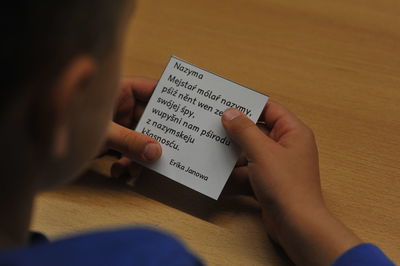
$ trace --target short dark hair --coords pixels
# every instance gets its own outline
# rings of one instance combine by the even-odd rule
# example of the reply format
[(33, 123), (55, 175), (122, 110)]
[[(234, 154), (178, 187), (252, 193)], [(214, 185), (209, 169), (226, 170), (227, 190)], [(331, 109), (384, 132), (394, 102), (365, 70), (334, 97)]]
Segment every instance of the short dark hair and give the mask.
[(0, 108), (1, 114), (5, 106), (10, 102), (26, 87), (32, 82), (48, 86), (52, 83), (63, 68), (74, 56), (83, 54), (99, 58), (107, 52), (115, 42), (120, 15), (128, 0), (13, 0), (2, 3), (0, 19), (1, 32), (0, 57), (1, 71)]

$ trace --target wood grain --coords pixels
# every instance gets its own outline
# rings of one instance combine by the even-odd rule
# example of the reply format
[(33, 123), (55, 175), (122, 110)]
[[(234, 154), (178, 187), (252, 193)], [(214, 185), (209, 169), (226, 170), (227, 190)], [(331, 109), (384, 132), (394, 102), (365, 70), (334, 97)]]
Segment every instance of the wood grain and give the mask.
[[(323, 190), (329, 206), (335, 214), (366, 241), (378, 244), (395, 262), (400, 263), (400, 49), (400, 2), (396, 0), (346, 0), (328, 1), (306, 0), (300, 1), (278, 0), (223, 0), (181, 1), (139, 0), (137, 10), (128, 31), (124, 61), (124, 74), (159, 77), (170, 55), (176, 55), (193, 63), (269, 95), (275, 100), (287, 106), (314, 129), (319, 144)], [(134, 189), (130, 188), (119, 182), (91, 172), (76, 184), (60, 190), (44, 194), (37, 201), (33, 228), (46, 233), (53, 237), (65, 235), (88, 229), (143, 224), (148, 224), (170, 231), (181, 238), (210, 265), (287, 265), (287, 260), (269, 243), (260, 220), (257, 205), (246, 197), (225, 197), (216, 203), (167, 179), (145, 172)], [(94, 168), (106, 175), (109, 162), (107, 158), (96, 162)]]

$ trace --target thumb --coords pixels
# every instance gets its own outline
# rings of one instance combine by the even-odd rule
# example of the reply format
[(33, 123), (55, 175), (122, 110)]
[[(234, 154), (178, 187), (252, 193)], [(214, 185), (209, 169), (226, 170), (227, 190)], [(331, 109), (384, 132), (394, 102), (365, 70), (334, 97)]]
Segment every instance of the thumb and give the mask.
[(249, 160), (256, 161), (261, 158), (264, 153), (266, 149), (266, 145), (274, 143), (273, 141), (260, 130), (255, 123), (251, 121), (248, 117), (238, 110), (233, 108), (230, 108), (223, 113), (222, 119), (222, 123), (229, 137), (236, 143), (237, 143), (246, 154)]
[(122, 126), (114, 122), (111, 122), (107, 138), (107, 148), (115, 150), (130, 158), (145, 162), (151, 162), (155, 161), (160, 158), (162, 153), (162, 149), (159, 143), (155, 140), (148, 136), (139, 133), (135, 131), (128, 128)]

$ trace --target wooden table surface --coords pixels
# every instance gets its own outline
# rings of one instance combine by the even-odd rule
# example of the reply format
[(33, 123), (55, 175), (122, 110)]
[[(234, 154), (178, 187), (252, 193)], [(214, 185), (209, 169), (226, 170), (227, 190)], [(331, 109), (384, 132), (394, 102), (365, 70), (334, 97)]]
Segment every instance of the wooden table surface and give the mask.
[[(124, 60), (124, 74), (158, 78), (171, 55), (175, 55), (247, 86), (265, 93), (292, 110), (315, 131), (320, 151), (321, 173), (324, 194), (331, 210), (364, 240), (378, 244), (396, 263), (400, 262), (400, 0), (343, 0), (329, 1), (307, 0), (300, 1), (280, 0), (168, 0), (139, 0), (137, 6), (137, 12), (129, 29)], [(55, 238), (88, 229), (143, 224), (153, 225), (172, 232), (181, 238), (210, 265), (286, 265), (287, 261), (269, 242), (259, 218), (259, 209), (252, 200), (244, 197), (224, 197), (216, 202), (162, 177), (147, 172), (142, 175), (135, 188), (131, 188), (114, 179), (107, 179), (104, 175), (90, 172), (80, 181), (68, 187), (41, 195), (36, 204), (33, 228)], [(106, 158), (95, 162), (94, 169), (103, 174), (107, 174), (110, 160)]]

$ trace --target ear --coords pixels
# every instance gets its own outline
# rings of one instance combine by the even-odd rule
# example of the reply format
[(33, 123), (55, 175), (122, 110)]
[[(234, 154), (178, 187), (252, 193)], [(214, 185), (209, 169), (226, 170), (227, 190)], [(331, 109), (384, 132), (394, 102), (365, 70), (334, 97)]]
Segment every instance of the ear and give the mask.
[(67, 154), (68, 150), (70, 134), (70, 128), (71, 124), (69, 115), (75, 99), (89, 85), (96, 71), (96, 65), (92, 57), (82, 56), (73, 60), (64, 70), (55, 83), (55, 85), (51, 90), (52, 112), (53, 110), (54, 123), (53, 127), (51, 145), (50, 144), (51, 151), (50, 151), (53, 156), (58, 158), (63, 157)]

